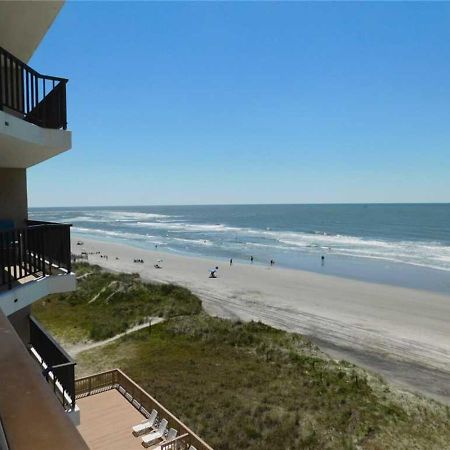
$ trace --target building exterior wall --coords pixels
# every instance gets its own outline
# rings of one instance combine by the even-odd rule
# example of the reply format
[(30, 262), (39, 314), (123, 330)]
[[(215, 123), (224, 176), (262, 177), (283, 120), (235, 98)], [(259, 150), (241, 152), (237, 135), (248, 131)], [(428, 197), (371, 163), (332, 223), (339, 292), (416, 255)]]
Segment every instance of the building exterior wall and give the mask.
[(19, 227), (24, 226), (24, 222), (28, 216), (27, 211), (28, 207), (27, 196), (27, 192), (26, 169), (20, 169), (0, 168), (0, 220), (13, 220), (15, 227)]

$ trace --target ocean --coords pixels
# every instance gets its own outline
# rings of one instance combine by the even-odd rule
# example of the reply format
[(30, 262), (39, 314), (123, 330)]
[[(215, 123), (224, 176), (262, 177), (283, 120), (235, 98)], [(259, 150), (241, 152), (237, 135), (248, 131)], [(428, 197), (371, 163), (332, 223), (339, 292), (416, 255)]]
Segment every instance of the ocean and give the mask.
[(307, 270), (358, 279), (450, 293), (450, 204), (354, 204), (350, 205), (238, 205), (105, 207), (50, 208), (30, 208), (30, 219), (72, 223), (72, 234), (81, 239), (84, 237), (123, 243), (142, 248), (153, 249), (188, 255), (208, 257), (223, 261), (233, 257), (234, 261), (249, 262), (252, 255), (256, 264), (268, 264), (272, 258), (277, 266)]

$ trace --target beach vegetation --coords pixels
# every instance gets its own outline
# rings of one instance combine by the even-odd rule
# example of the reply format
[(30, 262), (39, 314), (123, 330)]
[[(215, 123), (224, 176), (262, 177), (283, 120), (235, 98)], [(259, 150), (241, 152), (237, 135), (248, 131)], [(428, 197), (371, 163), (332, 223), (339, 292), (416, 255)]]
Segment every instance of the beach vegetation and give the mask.
[(74, 268), (77, 275), (77, 288), (74, 292), (54, 294), (47, 297), (33, 305), (33, 314), (45, 324), (51, 323), (52, 328), (64, 343), (75, 343), (85, 340), (100, 341), (114, 336), (153, 317), (168, 318), (183, 315), (198, 314), (201, 310), (201, 301), (187, 289), (176, 285), (144, 283), (137, 274), (114, 273), (105, 271), (98, 266), (85, 263), (77, 263)]
[[(77, 377), (118, 367), (124, 371), (217, 450), (255, 449), (360, 449), (369, 450), (392, 449), (450, 449), (450, 428), (448, 408), (434, 401), (398, 390), (388, 385), (379, 377), (348, 362), (332, 360), (307, 338), (299, 334), (282, 331), (258, 322), (232, 321), (209, 316), (202, 310), (200, 300), (184, 288), (143, 284), (136, 275), (112, 274), (95, 268), (89, 286), (80, 280), (79, 298), (64, 294), (36, 308), (36, 314), (57, 337), (66, 335), (61, 325), (69, 318), (70, 307), (80, 315), (84, 334), (91, 335), (90, 321), (105, 325), (110, 317), (118, 330), (140, 319), (123, 305), (120, 310), (114, 309), (115, 301), (105, 301), (111, 291), (105, 290), (98, 299), (89, 303), (105, 286), (119, 280), (129, 287), (128, 296), (135, 295), (134, 283), (140, 300), (128, 299), (140, 312), (157, 311), (167, 319), (162, 323), (126, 335), (106, 345), (80, 353), (77, 358)], [(103, 315), (102, 322), (94, 318), (91, 308)], [(112, 319), (120, 311), (120, 318)], [(105, 311), (112, 307), (115, 313)]]

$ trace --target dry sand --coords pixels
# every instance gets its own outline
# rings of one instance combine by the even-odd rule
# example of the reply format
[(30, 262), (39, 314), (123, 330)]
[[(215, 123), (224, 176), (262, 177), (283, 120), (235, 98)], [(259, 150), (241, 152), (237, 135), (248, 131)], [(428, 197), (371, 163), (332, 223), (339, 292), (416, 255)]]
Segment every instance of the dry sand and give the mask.
[[(74, 253), (99, 251), (109, 256), (107, 260), (99, 255), (89, 255), (89, 261), (112, 270), (139, 273), (144, 280), (176, 283), (189, 288), (202, 299), (204, 307), (210, 314), (233, 319), (248, 320), (257, 320), (282, 329), (301, 333), (308, 336), (333, 358), (346, 359), (380, 374), (389, 381), (405, 389), (426, 394), (450, 405), (450, 296), (417, 290), (358, 281), (303, 271), (236, 263), (231, 268), (226, 261), (180, 256), (157, 251), (143, 250), (120, 244), (83, 239), (84, 245), (77, 247), (75, 239), (72, 248)], [(219, 265), (218, 279), (208, 279), (209, 269)], [(162, 269), (155, 269), (154, 265), (158, 259), (162, 259)], [(133, 263), (134, 258), (144, 259), (144, 264)]]

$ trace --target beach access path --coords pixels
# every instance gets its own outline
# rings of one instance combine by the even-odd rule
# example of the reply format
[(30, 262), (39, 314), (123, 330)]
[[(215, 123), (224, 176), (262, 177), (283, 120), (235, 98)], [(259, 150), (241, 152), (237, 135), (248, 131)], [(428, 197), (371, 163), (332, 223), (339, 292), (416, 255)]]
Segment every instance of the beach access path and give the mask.
[[(380, 374), (388, 381), (404, 389), (425, 394), (450, 405), (450, 296), (419, 290), (365, 282), (304, 271), (253, 264), (241, 264), (236, 262), (230, 267), (227, 261), (176, 255), (164, 252), (139, 249), (131, 246), (82, 238), (83, 245), (77, 245), (78, 237), (73, 239), (72, 250), (74, 254), (100, 252), (89, 256), (89, 262), (116, 271), (139, 273), (144, 280), (177, 284), (187, 287), (202, 299), (204, 308), (209, 314), (237, 320), (259, 320), (274, 327), (306, 335), (333, 358), (347, 360)], [(218, 278), (209, 279), (209, 269), (219, 265)], [(162, 260), (160, 269), (153, 268), (158, 260)], [(134, 263), (133, 259), (142, 259), (145, 263)], [(107, 260), (100, 255), (109, 255)]]
[(92, 341), (82, 342), (75, 344), (64, 344), (64, 348), (69, 354), (72, 358), (76, 358), (78, 354), (84, 351), (93, 349), (102, 346), (107, 345), (119, 339), (128, 334), (133, 333), (142, 329), (150, 327), (164, 321), (164, 319), (159, 317), (153, 317), (141, 324), (135, 325), (131, 327), (124, 332), (118, 334), (110, 338), (100, 341)]

